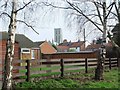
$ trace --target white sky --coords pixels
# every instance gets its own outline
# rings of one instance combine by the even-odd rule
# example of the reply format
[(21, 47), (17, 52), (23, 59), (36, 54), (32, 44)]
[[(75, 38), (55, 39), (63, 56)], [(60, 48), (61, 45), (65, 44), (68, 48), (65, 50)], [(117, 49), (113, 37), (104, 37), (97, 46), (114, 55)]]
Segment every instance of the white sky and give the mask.
[[(76, 30), (72, 29), (74, 30), (68, 30), (68, 28), (66, 28), (64, 20), (64, 13), (66, 13), (62, 10), (56, 9), (58, 10), (54, 10), (53, 9), (52, 14), (46, 13), (45, 17), (44, 15), (45, 13), (46, 12), (42, 11), (42, 9), (40, 9), (35, 11), (37, 12), (32, 16), (35, 16), (35, 18), (32, 18), (38, 23), (33, 24), (35, 25), (35, 29), (39, 34), (39, 35), (37, 34), (29, 28), (25, 28), (27, 27), (22, 24), (20, 24), (17, 26), (17, 30), (16, 33), (23, 34), (24, 34), (33, 41), (39, 41), (48, 40), (52, 41), (52, 38), (54, 41), (54, 28), (61, 28), (62, 30), (63, 36), (62, 34), (63, 38), (63, 39), (67, 39), (68, 41), (72, 40), (70, 41), (76, 41)], [(0, 31), (8, 31), (8, 25), (6, 25), (6, 21), (5, 23), (3, 19), (0, 19)]]
[[(35, 23), (34, 23), (36, 31), (39, 32), (39, 35), (37, 34), (29, 28), (25, 28), (27, 27), (22, 24), (19, 24), (17, 27), (17, 31), (15, 32), (22, 34), (24, 34), (33, 41), (41, 41), (48, 40), (52, 41), (53, 38), (54, 40), (54, 28), (61, 28), (62, 30), (63, 35), (63, 39), (67, 39), (68, 41), (72, 40), (70, 41), (75, 41), (79, 40), (77, 38), (76, 31), (74, 27), (72, 28), (71, 29), (66, 26), (64, 14), (66, 11), (64, 10), (56, 9), (52, 11), (52, 14), (46, 13), (45, 15), (45, 11), (42, 10), (42, 9), (38, 9), (37, 8), (36, 13), (32, 14), (33, 21), (35, 21)], [(6, 22), (5, 24), (4, 19), (0, 19), (0, 31), (7, 31), (8, 29), (8, 25), (6, 25)], [(87, 37), (87, 41), (88, 40), (90, 41), (96, 37), (100, 36), (102, 34), (99, 31), (95, 32), (93, 30), (93, 34), (92, 32), (91, 35)], [(92, 30), (92, 24), (88, 24), (86, 27), (86, 33), (89, 33), (89, 30)], [(22, 14), (17, 17), (19, 17), (23, 16), (23, 14)], [(81, 40), (83, 37), (84, 36), (80, 36)], [(48, 10), (49, 12), (49, 9), (45, 9)], [(31, 19), (29, 18), (26, 20)], [(25, 13), (27, 14), (27, 12)], [(29, 16), (29, 13), (28, 15)]]

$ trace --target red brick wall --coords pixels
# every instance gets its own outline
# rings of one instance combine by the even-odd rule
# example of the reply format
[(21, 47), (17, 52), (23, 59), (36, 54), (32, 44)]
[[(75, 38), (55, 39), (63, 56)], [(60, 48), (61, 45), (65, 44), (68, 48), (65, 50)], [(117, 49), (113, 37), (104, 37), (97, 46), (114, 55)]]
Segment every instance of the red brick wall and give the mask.
[[(2, 40), (1, 42), (0, 40), (0, 60), (4, 60), (5, 59), (6, 49), (6, 40)], [(14, 60), (18, 60), (19, 58), (19, 44), (17, 43), (15, 43), (15, 47)]]
[[(6, 42), (8, 41), (4, 40), (0, 40), (0, 74), (2, 74), (3, 67), (5, 58), (6, 50)], [(15, 43), (15, 47), (14, 60), (18, 60), (19, 58), (19, 44), (17, 43)], [(14, 73), (18, 73), (20, 71), (18, 70), (13, 70)], [(0, 79), (1, 81), (1, 76)], [(18, 65), (17, 63), (16, 65)]]

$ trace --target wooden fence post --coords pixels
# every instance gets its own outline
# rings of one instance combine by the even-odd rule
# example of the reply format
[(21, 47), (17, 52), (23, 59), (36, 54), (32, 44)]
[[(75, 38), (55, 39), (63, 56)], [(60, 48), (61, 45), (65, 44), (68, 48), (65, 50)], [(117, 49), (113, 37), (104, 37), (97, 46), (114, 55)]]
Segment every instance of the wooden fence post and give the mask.
[(65, 76), (64, 75), (64, 60), (62, 58), (60, 61), (61, 70), (60, 68), (61, 73), (61, 77)]
[(117, 65), (119, 69), (120, 67), (120, 58), (118, 56), (117, 61)]
[(89, 59), (85, 58), (85, 73), (88, 73), (88, 60)]
[(30, 80), (30, 60), (26, 60), (27, 65), (26, 68), (27, 69), (26, 76), (27, 76), (26, 81), (29, 82)]
[[(47, 58), (47, 62), (52, 62), (51, 61), (51, 59), (49, 55)], [(47, 63), (46, 67), (47, 65), (47, 68), (51, 68), (51, 64), (49, 63)], [(51, 70), (46, 70), (46, 73), (51, 73)]]
[(109, 68), (111, 71), (111, 58), (109, 58)]

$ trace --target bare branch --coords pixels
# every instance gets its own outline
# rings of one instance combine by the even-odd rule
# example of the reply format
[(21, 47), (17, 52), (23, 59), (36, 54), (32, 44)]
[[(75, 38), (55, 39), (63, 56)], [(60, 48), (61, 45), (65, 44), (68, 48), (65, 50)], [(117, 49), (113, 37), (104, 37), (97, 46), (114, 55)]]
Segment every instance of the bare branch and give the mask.
[(117, 14), (118, 20), (120, 23), (120, 15), (116, 4), (115, 3), (115, 7)]
[(94, 23), (100, 26), (104, 26), (103, 25), (99, 23), (94, 21)]
[(111, 36), (110, 38), (110, 32), (109, 31), (107, 32), (109, 37), (108, 37), (110, 41), (111, 41), (113, 46), (119, 48), (120, 48), (115, 42)]
[(110, 13), (117, 17), (119, 16), (113, 12)]
[(93, 2), (97, 10), (98, 16), (102, 24), (103, 25), (104, 25), (103, 20), (102, 20), (100, 12), (98, 7), (96, 3), (97, 2)]
[(111, 5), (112, 5), (106, 17), (104, 18), (108, 18), (109, 14), (110, 14), (114, 4), (116, 3), (112, 3)]
[(99, 27), (96, 23), (93, 22), (95, 21), (93, 21), (87, 16), (83, 13), (81, 9), (73, 4), (71, 4), (68, 0), (67, 2), (73, 9), (74, 10), (81, 14), (82, 15), (92, 23), (103, 33), (102, 29), (100, 28)]
[(8, 1), (10, 0), (5, 1), (5, 3), (0, 7), (2, 7), (6, 8), (8, 5)]
[(86, 16), (99, 16), (96, 14), (89, 14)]
[(46, 6), (51, 6), (55, 8), (66, 9), (74, 9), (70, 7), (64, 7), (56, 6), (52, 4), (45, 2), (41, 2)]
[(11, 20), (11, 17), (8, 13), (4, 12), (0, 14), (0, 18), (2, 15), (5, 15), (9, 17)]
[(30, 25), (24, 21), (20, 20), (17, 20), (17, 22), (20, 22), (25, 24), (26, 26), (31, 28), (35, 33), (40, 34), (32, 27), (34, 26)]
[(115, 27), (115, 25), (106, 25), (109, 27)]
[(22, 7), (15, 11), (15, 13), (16, 13), (21, 10), (22, 10), (27, 6), (33, 2), (33, 0), (29, 2)]
[(114, 2), (108, 6), (107, 9), (108, 9), (114, 5), (116, 3)]
[(104, 5), (100, 2), (96, 2), (96, 4), (98, 4), (101, 9), (103, 6)]
[(97, 29), (94, 29), (88, 33), (85, 37), (86, 39), (90, 34), (91, 33)]

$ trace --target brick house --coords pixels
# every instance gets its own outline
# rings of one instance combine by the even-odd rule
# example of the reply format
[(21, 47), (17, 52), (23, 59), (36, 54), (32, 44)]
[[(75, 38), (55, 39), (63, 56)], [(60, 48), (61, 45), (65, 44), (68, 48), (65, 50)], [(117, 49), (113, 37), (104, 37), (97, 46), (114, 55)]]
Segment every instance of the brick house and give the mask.
[(97, 44), (91, 43), (93, 44), (88, 45), (86, 48), (87, 51), (95, 51), (101, 48), (101, 44)]
[[(6, 49), (7, 37), (6, 32), (0, 32), (0, 60), (4, 60), (5, 59)], [(20, 45), (19, 47), (19, 42), (15, 41), (15, 49), (14, 47), (15, 51), (14, 58), (16, 60), (20, 58), (19, 55), (19, 51)]]
[(40, 46), (41, 53), (44, 54), (52, 54), (57, 52), (57, 50), (51, 45), (52, 44), (46, 41), (40, 41), (38, 42), (34, 42), (39, 48)]
[[(15, 60), (22, 59), (20, 60), (33, 59), (39, 59), (40, 57), (40, 51), (39, 47), (36, 47), (35, 43), (25, 36), (26, 35), (20, 34), (16, 34), (15, 41), (15, 55), (14, 56)], [(0, 42), (2, 45), (1, 50), (0, 48), (0, 53), (2, 53), (0, 56), (0, 58), (4, 59), (6, 51), (6, 44), (8, 36), (8, 33), (6, 32), (0, 32), (0, 36), (1, 36)]]
[(36, 46), (36, 44), (24, 35), (22, 34), (16, 34), (16, 39), (19, 43), (20, 49), (20, 59), (24, 60), (29, 59), (40, 59), (40, 51), (39, 47)]
[[(114, 49), (111, 42), (109, 42), (105, 44), (106, 52), (106, 57), (115, 57), (116, 56), (116, 52), (112, 49)], [(86, 51), (95, 51), (100, 49), (101, 48), (101, 44), (95, 44), (93, 43), (91, 44), (86, 47)]]
[(70, 42), (72, 41), (69, 42), (65, 41), (62, 43), (61, 43), (57, 46), (58, 52), (78, 52), (86, 50), (85, 49), (85, 42), (83, 41), (79, 41), (79, 40), (76, 42)]

